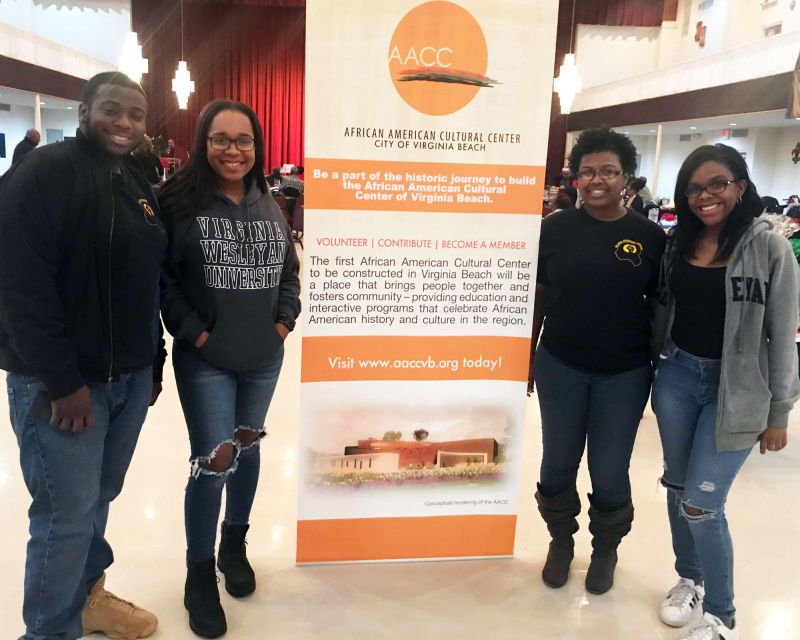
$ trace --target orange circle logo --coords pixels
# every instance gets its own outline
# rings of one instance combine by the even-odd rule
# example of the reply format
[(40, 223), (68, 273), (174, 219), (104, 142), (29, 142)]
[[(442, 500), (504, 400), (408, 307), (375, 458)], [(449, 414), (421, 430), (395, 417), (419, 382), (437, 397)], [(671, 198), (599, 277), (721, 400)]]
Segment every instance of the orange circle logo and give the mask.
[(418, 5), (403, 17), (395, 30), (389, 47), (388, 66), (394, 86), (404, 101), (415, 110), (431, 115), (446, 115), (456, 112), (468, 104), (482, 87), (489, 87), (499, 83), (487, 77), (488, 53), (485, 37), (480, 26), (473, 16), (461, 6), (442, 0), (436, 0)]

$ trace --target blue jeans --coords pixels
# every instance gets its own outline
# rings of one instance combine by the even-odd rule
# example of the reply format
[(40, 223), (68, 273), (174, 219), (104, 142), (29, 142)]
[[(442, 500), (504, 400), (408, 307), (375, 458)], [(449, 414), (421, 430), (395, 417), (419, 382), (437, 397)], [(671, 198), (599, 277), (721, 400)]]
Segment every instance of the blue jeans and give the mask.
[(588, 446), (588, 466), (592, 484), (592, 502), (602, 512), (616, 511), (631, 501), (629, 466), (638, 426), (650, 391), (651, 369), (650, 364), (620, 373), (608, 374), (583, 372), (567, 365), (551, 354), (540, 343), (535, 354), (535, 382), (540, 408), (543, 437), (543, 453), (540, 475), (540, 492), (546, 496), (556, 496), (575, 485), (584, 448)]
[[(704, 610), (727, 622), (735, 617), (733, 585), (733, 548), (724, 509), (727, 496), (733, 481), (752, 449), (729, 452), (717, 452), (715, 440), (715, 432), (720, 369), (720, 361), (698, 357), (683, 351), (669, 341), (662, 352), (653, 388), (653, 405), (658, 423), (664, 455), (664, 473), (661, 481), (668, 491), (668, 515), (671, 529), (676, 571), (680, 576), (705, 584)], [(687, 513), (686, 506), (692, 509), (699, 516)]]
[[(213, 558), (223, 486), (226, 490), (225, 522), (236, 524), (248, 524), (260, 472), (259, 438), (266, 435), (264, 422), (278, 379), (285, 351), (282, 346), (272, 360), (253, 370), (238, 372), (219, 369), (201, 359), (192, 344), (176, 339), (173, 349), (173, 363), (179, 395), (188, 429), (191, 448), (191, 471), (185, 494), (185, 524), (187, 543), (187, 557), (195, 563)], [(234, 458), (230, 467), (222, 472), (211, 471), (200, 464), (212, 460), (219, 446), (228, 443), (234, 446)], [(252, 445), (246, 446), (236, 438), (237, 430), (255, 431), (258, 436)]]
[(81, 433), (73, 434), (49, 425), (50, 401), (45, 385), (35, 376), (8, 373), (7, 380), (11, 422), (19, 445), (22, 474), (32, 500), (29, 510), (29, 534), (25, 571), (23, 616), (27, 631), (21, 640), (72, 640), (82, 636), (81, 614), (90, 588), (113, 562), (112, 549), (104, 536), (111, 501), (119, 494), (148, 408), (153, 386), (152, 368), (123, 375), (110, 385), (90, 383), (95, 425)]

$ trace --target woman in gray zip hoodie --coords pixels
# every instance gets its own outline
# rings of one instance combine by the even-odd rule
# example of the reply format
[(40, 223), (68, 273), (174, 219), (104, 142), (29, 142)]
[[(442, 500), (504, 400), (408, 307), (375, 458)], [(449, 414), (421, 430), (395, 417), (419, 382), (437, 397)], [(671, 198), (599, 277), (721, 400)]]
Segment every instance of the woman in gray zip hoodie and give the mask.
[(208, 104), (201, 112), (190, 163), (165, 184), (159, 195), (169, 240), (168, 256), (162, 275), (162, 315), (169, 332), (174, 336), (173, 359), (176, 382), (191, 442), (191, 471), (186, 490), (184, 507), (187, 544), (187, 576), (184, 598), (192, 631), (203, 637), (217, 637), (225, 633), (228, 625), (219, 599), (214, 556), (217, 523), (224, 488), (226, 503), (216, 564), (225, 577), (225, 589), (236, 598), (248, 595), (256, 588), (255, 576), (245, 553), (245, 536), (258, 482), (260, 464), (259, 441), (265, 434), (264, 422), (283, 362), (283, 343), (300, 313), (298, 263), (289, 226), (270, 194), (264, 176), (264, 138), (258, 119), (249, 106), (219, 99)]
[(652, 397), (664, 451), (663, 484), (668, 490), (668, 513), (679, 581), (661, 604), (660, 619), (670, 626), (686, 626), (694, 608), (702, 602), (704, 618), (683, 638), (695, 640), (739, 640), (733, 601), (733, 549), (723, 507), (732, 483), (755, 443), (760, 442), (760, 452), (777, 451), (785, 446), (789, 411), (800, 394), (795, 337), (799, 316), (798, 267), (788, 241), (757, 218), (763, 208), (739, 151), (725, 145), (701, 146), (687, 157), (677, 177), (675, 197), (678, 225), (670, 236), (662, 263), (654, 325), (654, 351), (657, 367)]

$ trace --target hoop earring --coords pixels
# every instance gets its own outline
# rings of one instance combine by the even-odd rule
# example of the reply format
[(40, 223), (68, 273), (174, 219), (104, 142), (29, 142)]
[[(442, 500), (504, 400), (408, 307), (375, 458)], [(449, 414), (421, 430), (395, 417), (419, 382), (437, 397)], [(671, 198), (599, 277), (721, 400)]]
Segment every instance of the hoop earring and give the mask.
[(740, 195), (737, 199), (736, 203), (738, 204), (736, 205), (741, 205), (742, 203), (742, 196)]

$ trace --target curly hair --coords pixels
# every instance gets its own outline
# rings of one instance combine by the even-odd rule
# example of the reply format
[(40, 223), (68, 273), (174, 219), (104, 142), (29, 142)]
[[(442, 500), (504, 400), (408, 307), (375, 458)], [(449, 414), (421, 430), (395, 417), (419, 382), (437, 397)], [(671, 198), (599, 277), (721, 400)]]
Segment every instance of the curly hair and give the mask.
[(708, 162), (716, 162), (728, 167), (735, 181), (745, 180), (747, 184), (739, 202), (733, 208), (720, 233), (718, 241), (718, 251), (714, 261), (722, 261), (730, 256), (737, 242), (753, 219), (759, 216), (764, 208), (755, 186), (751, 181), (745, 160), (737, 150), (730, 146), (719, 143), (714, 145), (704, 145), (691, 152), (684, 161), (677, 175), (674, 198), (677, 217), (676, 238), (678, 252), (689, 257), (694, 256), (695, 244), (704, 229), (704, 223), (694, 215), (689, 206), (685, 191), (695, 171), (702, 165)]
[(628, 137), (607, 127), (599, 127), (585, 130), (579, 136), (570, 153), (568, 161), (570, 170), (574, 176), (579, 172), (581, 161), (585, 155), (600, 152), (611, 152), (618, 156), (624, 174), (630, 176), (635, 174), (637, 149)]

